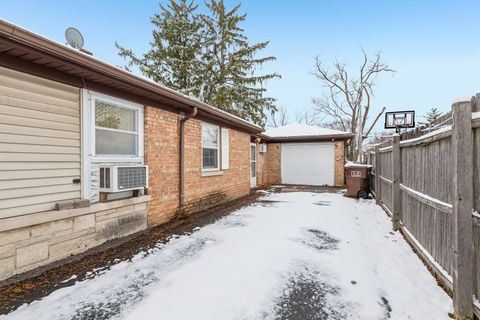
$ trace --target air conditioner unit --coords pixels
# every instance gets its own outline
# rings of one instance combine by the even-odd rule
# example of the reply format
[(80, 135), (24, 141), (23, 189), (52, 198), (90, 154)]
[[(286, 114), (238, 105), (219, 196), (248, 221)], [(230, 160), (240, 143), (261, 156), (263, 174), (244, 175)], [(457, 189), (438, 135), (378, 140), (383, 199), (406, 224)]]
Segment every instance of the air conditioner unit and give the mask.
[(259, 151), (260, 153), (264, 153), (267, 152), (267, 144), (265, 143), (263, 143), (259, 145)]
[(113, 193), (148, 188), (148, 166), (144, 165), (136, 165), (132, 166), (100, 166), (100, 192), (108, 192)]

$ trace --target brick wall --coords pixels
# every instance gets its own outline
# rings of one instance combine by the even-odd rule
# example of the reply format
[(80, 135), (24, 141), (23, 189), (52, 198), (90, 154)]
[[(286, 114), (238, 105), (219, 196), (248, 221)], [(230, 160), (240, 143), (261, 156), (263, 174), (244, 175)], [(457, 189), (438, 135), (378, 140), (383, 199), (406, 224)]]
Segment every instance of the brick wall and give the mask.
[(149, 223), (154, 220), (155, 224), (160, 224), (166, 222), (172, 218), (174, 213), (178, 206), (179, 200), (179, 118), (176, 114), (155, 108), (151, 107), (145, 107), (144, 111), (145, 117), (144, 133), (145, 139), (144, 146), (145, 162), (149, 167), (149, 187), (148, 192), (151, 196), (150, 208), (148, 217)]
[(202, 145), (202, 121), (195, 119), (188, 120), (185, 125), (185, 208), (179, 209), (179, 120), (178, 115), (158, 108), (145, 107), (145, 160), (150, 169), (150, 183), (148, 192), (152, 197), (148, 219), (150, 225), (157, 225), (168, 221), (177, 215), (185, 215), (200, 211), (230, 200), (249, 194), (250, 190), (249, 181), (250, 135), (229, 128), (229, 169), (213, 173), (202, 173), (201, 167)]
[(229, 128), (229, 169), (222, 170), (223, 175), (203, 176), (201, 168), (202, 142), (202, 122), (196, 119), (191, 119), (186, 123), (185, 132), (185, 157), (186, 161), (185, 166), (185, 208), (181, 213), (189, 213), (202, 210), (222, 202), (232, 200), (240, 197), (249, 194), (250, 190), (249, 180), (250, 176), (249, 165), (250, 167), (250, 135)]
[(335, 186), (344, 186), (345, 184), (344, 172), (345, 156), (345, 146), (344, 141), (336, 141), (334, 145), (335, 151), (334, 149), (335, 162), (334, 166), (335, 170)]
[(259, 169), (261, 172), (260, 176), (262, 177), (258, 185), (266, 186), (276, 184), (281, 184), (281, 143), (269, 143), (267, 146), (267, 152), (260, 155), (260, 157), (263, 158), (260, 162)]
[[(260, 145), (261, 144), (257, 143), (257, 149), (256, 147), (257, 153), (257, 187), (267, 187), (268, 185), (267, 181), (266, 180), (265, 170), (264, 169), (267, 157), (267, 153), (260, 153), (259, 150)], [(268, 145), (267, 148), (268, 150)]]

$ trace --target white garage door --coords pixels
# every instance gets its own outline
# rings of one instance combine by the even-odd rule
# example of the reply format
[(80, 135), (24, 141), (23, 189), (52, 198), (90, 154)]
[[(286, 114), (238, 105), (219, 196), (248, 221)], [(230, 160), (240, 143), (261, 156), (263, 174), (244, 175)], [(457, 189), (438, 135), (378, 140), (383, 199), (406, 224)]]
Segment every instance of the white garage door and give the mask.
[(325, 185), (334, 185), (334, 144), (327, 142), (322, 142), (318, 143), (285, 143), (281, 145), (281, 169), (282, 183), (287, 184)]

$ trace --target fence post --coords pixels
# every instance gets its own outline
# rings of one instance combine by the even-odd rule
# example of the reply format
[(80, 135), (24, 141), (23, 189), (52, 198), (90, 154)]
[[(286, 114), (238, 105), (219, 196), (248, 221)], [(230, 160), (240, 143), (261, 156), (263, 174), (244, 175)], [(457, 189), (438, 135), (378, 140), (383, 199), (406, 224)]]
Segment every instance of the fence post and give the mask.
[(454, 263), (453, 278), (454, 300), (454, 307), (456, 319), (473, 319), (473, 260), (474, 256), (473, 251), (473, 221), (472, 217), (473, 201), (473, 175), (472, 134), (471, 117), (472, 105), (471, 101), (456, 102), (452, 106), (453, 119), (452, 136), (452, 145), (454, 165), (453, 193), (453, 245)]
[(402, 196), (400, 187), (401, 179), (401, 158), (400, 139), (400, 135), (395, 134), (393, 138), (393, 148), (392, 152), (393, 164), (393, 214), (392, 218), (393, 226), (393, 230), (396, 231), (400, 229), (401, 214), (402, 206)]
[(376, 204), (379, 205), (381, 201), (381, 189), (380, 170), (381, 166), (380, 157), (379, 146), (375, 146), (375, 188)]
[(477, 94), (473, 97), (474, 102), (472, 106), (472, 112), (479, 112), (480, 110), (480, 93), (475, 93)]

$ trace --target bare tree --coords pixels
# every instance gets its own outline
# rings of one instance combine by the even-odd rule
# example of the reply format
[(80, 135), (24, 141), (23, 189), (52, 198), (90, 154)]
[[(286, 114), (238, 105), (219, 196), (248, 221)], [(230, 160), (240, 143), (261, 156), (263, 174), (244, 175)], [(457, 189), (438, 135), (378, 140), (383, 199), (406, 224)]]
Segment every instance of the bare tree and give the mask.
[(329, 121), (327, 122), (323, 122), (321, 125), (321, 126), (332, 129), (337, 130), (348, 132), (350, 131), (351, 125), (351, 120), (349, 119), (341, 119), (343, 120), (337, 119), (333, 119), (335, 120), (329, 119)]
[(308, 125), (320, 125), (320, 124), (323, 119), (321, 114), (315, 109), (308, 109), (304, 109), (296, 112), (295, 115), (295, 119), (297, 123), (302, 123)]
[(313, 99), (314, 107), (319, 113), (324, 114), (338, 127), (345, 131), (350, 131), (356, 135), (350, 146), (349, 157), (359, 161), (364, 137), (368, 135), (378, 120), (385, 110), (385, 106), (375, 117), (374, 120), (367, 129), (366, 125), (371, 111), (371, 101), (374, 94), (373, 90), (377, 75), (381, 73), (391, 73), (396, 72), (381, 60), (381, 52), (374, 53), (373, 58), (369, 58), (365, 51), (362, 48), (363, 59), (357, 77), (353, 76), (347, 69), (346, 64), (338, 62), (334, 62), (334, 71), (331, 72), (322, 65), (321, 59), (317, 56), (315, 60), (315, 70), (314, 75), (321, 81), (327, 90), (323, 97)]
[(364, 140), (366, 140), (366, 144), (371, 145), (381, 143), (387, 140), (392, 139), (393, 135), (395, 132), (396, 131), (392, 131), (382, 130), (384, 131), (377, 132), (370, 135)]
[(279, 127), (288, 124), (288, 113), (286, 108), (282, 106), (280, 107), (279, 107), (277, 111), (273, 111), (267, 119), (267, 125), (270, 127)]

